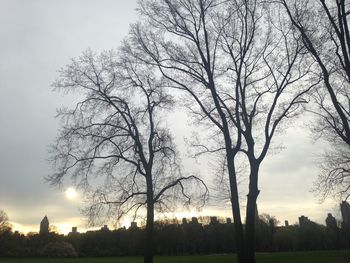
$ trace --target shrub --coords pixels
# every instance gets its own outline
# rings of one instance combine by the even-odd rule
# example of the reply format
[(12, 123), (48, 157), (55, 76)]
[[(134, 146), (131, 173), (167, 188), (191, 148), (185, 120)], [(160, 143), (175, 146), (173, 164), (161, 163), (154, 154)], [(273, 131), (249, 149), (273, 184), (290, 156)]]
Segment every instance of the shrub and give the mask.
[(50, 242), (44, 247), (42, 251), (42, 255), (46, 257), (57, 257), (61, 258), (70, 257), (77, 257), (78, 255), (72, 244), (71, 244), (67, 242)]

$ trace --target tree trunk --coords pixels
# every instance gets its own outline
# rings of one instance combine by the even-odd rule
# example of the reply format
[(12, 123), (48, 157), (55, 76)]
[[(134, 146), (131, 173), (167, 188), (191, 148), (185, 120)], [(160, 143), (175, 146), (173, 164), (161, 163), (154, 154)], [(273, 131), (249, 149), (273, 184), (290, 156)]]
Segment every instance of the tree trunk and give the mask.
[(259, 165), (255, 160), (250, 162), (250, 178), (248, 198), (247, 204), (246, 215), (246, 234), (245, 238), (246, 242), (246, 263), (255, 263), (255, 230), (256, 208), (256, 202), (259, 192), (257, 182), (258, 184), (258, 177)]
[(243, 226), (239, 212), (234, 212), (239, 210), (239, 204), (237, 207), (238, 200), (234, 200), (237, 199), (231, 193), (231, 203), (234, 221), (235, 235), (236, 242), (237, 258), (237, 263), (246, 263), (246, 251), (244, 235)]
[(153, 197), (152, 200), (148, 200), (147, 203), (147, 217), (145, 233), (145, 240), (144, 249), (145, 247), (144, 256), (144, 263), (153, 263), (154, 242), (154, 206)]
[(144, 256), (144, 263), (153, 263), (154, 243), (154, 202), (153, 183), (152, 176), (151, 172), (148, 172), (146, 176), (147, 192), (147, 217), (145, 233)]
[(246, 261), (246, 251), (245, 246), (243, 226), (241, 218), (239, 200), (238, 190), (234, 162), (233, 158), (230, 152), (227, 156), (228, 168), (229, 174), (229, 178), (231, 194), (230, 198), (231, 202), (233, 217), (234, 221), (235, 235), (236, 242), (237, 258), (237, 262), (240, 263), (245, 263)]

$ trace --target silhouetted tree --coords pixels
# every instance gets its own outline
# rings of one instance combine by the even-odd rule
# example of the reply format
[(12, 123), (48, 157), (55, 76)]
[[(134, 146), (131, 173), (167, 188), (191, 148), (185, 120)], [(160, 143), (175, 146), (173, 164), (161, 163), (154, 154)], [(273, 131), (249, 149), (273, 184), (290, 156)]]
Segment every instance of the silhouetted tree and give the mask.
[(300, 225), (298, 229), (298, 250), (312, 250), (323, 249), (325, 248), (326, 240), (326, 234), (325, 230), (326, 230), (325, 226), (323, 226), (311, 221), (310, 221), (303, 225)]
[(12, 227), (11, 226), (9, 222), (9, 219), (6, 213), (2, 210), (0, 210), (0, 232), (8, 230)]
[(338, 141), (333, 141), (331, 148), (323, 154), (320, 160), (319, 166), (321, 171), (316, 180), (315, 185), (313, 189), (318, 196), (323, 200), (330, 196), (338, 200), (348, 200), (350, 196), (350, 149), (349, 145), (343, 143)]
[(349, 5), (345, 0), (329, 1), (322, 0), (312, 1), (280, 0), (284, 6), (294, 27), (298, 32), (302, 38), (305, 47), (314, 59), (318, 66), (316, 70), (322, 76), (324, 85), (319, 87), (313, 95), (317, 108), (313, 111), (319, 118), (318, 124), (314, 127), (314, 131), (330, 142), (332, 150), (326, 153), (322, 160), (322, 172), (319, 177), (316, 184), (316, 189), (321, 195), (324, 198), (332, 194), (347, 200), (350, 194), (349, 166), (350, 126), (350, 95), (349, 91), (350, 79), (350, 34), (348, 20), (348, 16), (350, 12)]
[(296, 225), (289, 225), (291, 226), (282, 227), (278, 228), (274, 236), (274, 250), (277, 251), (296, 251), (298, 248), (298, 231), (299, 227)]
[[(283, 11), (276, 5), (270, 6), (259, 0), (243, 1), (189, 0), (191, 1), (148, 0), (140, 2), (139, 12), (143, 17), (143, 22), (133, 26), (129, 41), (123, 49), (143, 63), (156, 66), (171, 86), (184, 92), (188, 108), (198, 123), (205, 124), (206, 130), (202, 132), (209, 135), (206, 139), (206, 143), (201, 142), (195, 143), (201, 153), (224, 153), (230, 188), (230, 197), (235, 226), (235, 231), (238, 256), (238, 262), (255, 262), (254, 247), (256, 201), (259, 193), (258, 184), (259, 169), (269, 149), (274, 135), (283, 120), (292, 116), (299, 112), (300, 104), (307, 102), (303, 97), (310, 88), (300, 85), (302, 79), (306, 78), (309, 68), (303, 63), (304, 51), (300, 41), (283, 18)], [(249, 169), (249, 185), (246, 215), (246, 229), (242, 223), (237, 182), (237, 168), (240, 161), (247, 162)], [(241, 160), (237, 160), (241, 153), (245, 154)]]
[[(43, 236), (36, 233), (31, 233), (25, 236), (16, 232), (7, 231), (0, 233), (0, 257), (34, 257), (68, 255), (74, 256), (75, 254), (67, 243), (71, 244), (80, 257), (131, 256), (140, 256), (144, 253), (143, 238), (145, 231), (144, 227), (132, 227), (128, 229), (124, 227), (113, 231), (104, 229), (82, 233), (72, 233), (67, 236), (59, 235), (53, 233)], [(213, 254), (235, 252), (231, 244), (235, 241), (233, 223), (223, 223), (219, 220), (213, 223), (202, 217), (203, 221), (198, 221), (193, 220), (182, 225), (176, 220), (163, 220), (155, 222), (155, 255), (163, 255)], [(334, 232), (339, 229), (332, 223), (325, 227), (308, 220), (304, 221), (301, 225), (275, 226), (276, 221), (273, 216), (263, 215), (256, 222), (256, 248), (260, 251), (288, 251), (346, 249), (350, 248), (349, 228), (340, 227), (338, 235)]]
[(277, 225), (278, 222), (276, 218), (267, 214), (261, 214), (263, 215), (259, 215), (259, 217), (257, 221), (256, 222), (256, 227), (257, 231), (255, 240), (256, 244), (257, 250), (262, 251), (271, 251), (273, 250), (274, 240), (274, 236), (276, 231)]
[(145, 262), (152, 263), (153, 257), (154, 209), (165, 210), (174, 199), (179, 202), (182, 195), (185, 203), (189, 204), (194, 196), (186, 192), (185, 182), (198, 184), (191, 193), (199, 194), (205, 200), (207, 193), (207, 189), (202, 180), (193, 175), (187, 176), (182, 176), (177, 159), (177, 154), (170, 131), (166, 127), (164, 120), (166, 112), (173, 104), (171, 96), (164, 91), (164, 84), (153, 72), (152, 67), (138, 64), (124, 56), (118, 58), (114, 52), (105, 52), (98, 56), (94, 55), (91, 51), (86, 51), (83, 55), (61, 70), (59, 79), (54, 83), (54, 87), (65, 92), (76, 92), (81, 99), (72, 109), (63, 108), (57, 112), (62, 121), (61, 129), (56, 141), (51, 150), (55, 173), (48, 177), (48, 181), (53, 185), (60, 185), (66, 177), (70, 176), (79, 186), (85, 190), (85, 194), (91, 205), (85, 210), (89, 217), (91, 223), (96, 223), (104, 216), (119, 219), (126, 214), (132, 213), (136, 217), (141, 208), (146, 207), (146, 217)]

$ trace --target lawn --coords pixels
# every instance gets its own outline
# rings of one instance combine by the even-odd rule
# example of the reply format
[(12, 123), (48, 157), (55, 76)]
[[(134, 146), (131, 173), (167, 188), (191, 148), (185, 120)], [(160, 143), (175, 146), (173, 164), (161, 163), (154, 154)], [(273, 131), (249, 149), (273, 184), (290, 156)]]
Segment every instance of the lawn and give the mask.
[[(331, 263), (350, 263), (350, 250), (345, 251), (300, 252), (290, 253), (257, 253), (257, 263)], [(35, 258), (31, 259), (7, 259), (1, 258), (0, 263), (141, 263), (143, 262), (142, 258), (136, 257), (126, 257), (124, 258), (88, 258), (66, 259), (39, 259)], [(210, 255), (206, 256), (190, 256), (168, 257), (155, 257), (155, 263), (231, 263), (235, 262), (235, 256), (231, 255)]]

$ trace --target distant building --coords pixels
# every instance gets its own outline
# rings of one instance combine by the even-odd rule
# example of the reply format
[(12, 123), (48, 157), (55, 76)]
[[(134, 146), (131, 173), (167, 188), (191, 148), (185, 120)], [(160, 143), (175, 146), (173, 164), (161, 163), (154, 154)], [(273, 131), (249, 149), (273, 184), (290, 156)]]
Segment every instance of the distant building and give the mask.
[(40, 229), (39, 234), (43, 235), (44, 234), (48, 234), (49, 232), (49, 221), (46, 215), (42, 220), (40, 224)]
[(308, 225), (308, 223), (309, 225), (311, 221), (308, 219), (309, 218), (302, 215), (303, 216), (299, 217), (299, 225), (300, 227), (304, 227)]
[(215, 216), (211, 217), (210, 218), (210, 223), (211, 225), (215, 225), (219, 223), (217, 217)]
[(191, 223), (194, 224), (198, 224), (198, 218), (196, 217), (192, 217), (192, 219)]
[(138, 222), (131, 222), (130, 229), (137, 229), (138, 228), (137, 223)]
[(74, 235), (72, 236), (80, 234), (77, 230), (77, 227), (72, 227), (72, 231), (67, 234), (70, 236), (71, 236)]
[(289, 224), (288, 220), (285, 220), (285, 227), (288, 227), (289, 225)]
[(226, 223), (228, 224), (232, 224), (232, 219), (230, 218), (226, 218)]
[(335, 217), (333, 217), (331, 213), (328, 213), (328, 215), (325, 221), (326, 223), (327, 228), (329, 228), (333, 229), (337, 228), (337, 223)]
[(109, 231), (109, 229), (107, 225), (104, 225), (101, 229), (101, 231)]
[(341, 213), (343, 222), (342, 221), (343, 226), (350, 226), (350, 206), (348, 202), (344, 201), (340, 204)]

